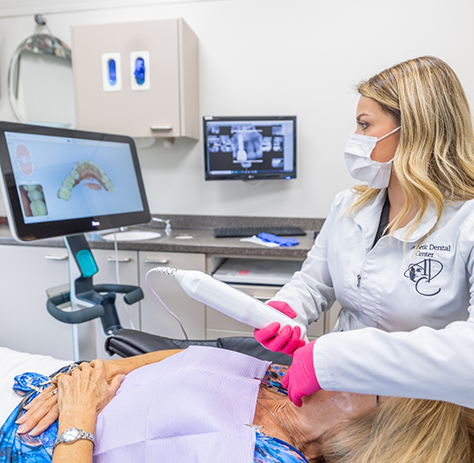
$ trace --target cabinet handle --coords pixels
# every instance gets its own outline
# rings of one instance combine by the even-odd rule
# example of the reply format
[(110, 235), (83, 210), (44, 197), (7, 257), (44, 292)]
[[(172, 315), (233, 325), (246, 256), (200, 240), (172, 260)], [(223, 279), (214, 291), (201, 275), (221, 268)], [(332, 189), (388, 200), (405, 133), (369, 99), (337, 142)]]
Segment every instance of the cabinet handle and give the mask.
[(150, 126), (150, 129), (153, 131), (168, 131), (172, 130), (172, 126)]
[(66, 255), (59, 256), (57, 255), (45, 255), (45, 259), (47, 260), (51, 260), (58, 261), (68, 260), (68, 256)]
[(128, 257), (123, 258), (119, 258), (117, 259), (114, 257), (107, 257), (107, 262), (112, 262), (127, 263), (131, 261), (132, 259)]
[(145, 263), (150, 264), (169, 264), (169, 260), (167, 259), (160, 260), (156, 260), (145, 258), (144, 261)]

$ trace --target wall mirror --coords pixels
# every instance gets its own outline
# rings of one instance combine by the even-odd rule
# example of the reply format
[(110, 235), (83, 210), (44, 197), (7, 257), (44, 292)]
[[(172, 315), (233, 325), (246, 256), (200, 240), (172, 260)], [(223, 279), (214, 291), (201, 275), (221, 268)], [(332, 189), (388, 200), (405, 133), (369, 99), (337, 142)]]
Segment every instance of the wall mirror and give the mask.
[(42, 15), (36, 15), (35, 19), (38, 25), (34, 33), (20, 44), (15, 51), (11, 59), (8, 78), (8, 88), (10, 101), (14, 114), (20, 122), (56, 127), (71, 128), (75, 127), (74, 93), (71, 54), (70, 48), (60, 40), (52, 35)]

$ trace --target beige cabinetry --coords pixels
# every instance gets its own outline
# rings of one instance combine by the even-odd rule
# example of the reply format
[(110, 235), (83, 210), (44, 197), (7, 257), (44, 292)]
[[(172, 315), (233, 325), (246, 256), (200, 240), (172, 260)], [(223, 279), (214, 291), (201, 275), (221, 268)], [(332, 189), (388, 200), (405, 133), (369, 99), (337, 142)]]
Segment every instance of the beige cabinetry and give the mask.
[[(57, 358), (73, 359), (72, 326), (57, 321), (46, 310), (46, 290), (68, 283), (68, 256), (64, 248), (16, 246), (0, 246), (0, 290), (2, 297), (0, 308), (0, 346), (27, 352), (51, 355)], [(223, 258), (190, 253), (131, 251), (118, 251), (119, 276), (121, 283), (141, 286), (146, 297), (139, 303), (129, 306), (124, 303), (121, 295), (117, 296), (116, 303), (121, 323), (124, 328), (132, 328), (171, 338), (184, 338), (183, 333), (177, 321), (166, 310), (147, 288), (146, 273), (157, 266), (162, 266), (188, 270), (198, 270), (212, 274)], [(163, 301), (181, 320), (190, 339), (213, 339), (232, 336), (253, 336), (253, 329), (211, 308), (207, 308), (187, 295), (175, 280), (165, 275), (151, 273), (149, 280), (151, 286)], [(94, 283), (117, 283), (114, 250), (93, 249), (93, 254), (100, 270), (94, 278)], [(105, 337), (100, 322), (96, 320), (81, 325), (81, 330), (87, 332), (90, 340), (92, 352), (90, 356), (109, 358), (103, 347)], [(308, 337), (313, 339), (329, 331), (333, 326), (340, 307), (337, 305), (309, 328)], [(235, 287), (263, 301), (272, 298), (280, 287), (267, 285), (240, 284)]]
[[(145, 281), (147, 272), (155, 267), (162, 266), (187, 270), (197, 270), (205, 272), (205, 254), (199, 254), (163, 252), (145, 252), (139, 251), (139, 266), (140, 284), (145, 294), (145, 299), (141, 301), (141, 327), (142, 331), (173, 338), (183, 339), (184, 335), (176, 319), (172, 316), (166, 310), (148, 289)], [(206, 334), (205, 327), (205, 306), (191, 298), (185, 293), (176, 281), (168, 276), (156, 273), (151, 273), (149, 279), (150, 285), (170, 310), (180, 318), (187, 333), (189, 339), (205, 339)]]
[[(87, 130), (124, 134), (136, 137), (187, 137), (199, 140), (200, 127), (199, 112), (198, 55), (198, 39), (183, 19), (167, 19), (165, 20), (78, 26), (72, 27), (73, 66), (77, 128)], [(142, 58), (145, 69), (141, 84), (137, 83), (136, 64)]]
[(38, 354), (50, 355), (60, 359), (73, 359), (71, 326), (57, 321), (46, 310), (46, 289), (67, 282), (68, 275), (66, 250), (55, 248), (24, 246), (0, 246), (0, 292), (2, 299), (0, 305), (0, 346), (20, 351)]
[[(62, 285), (68, 284), (68, 252), (62, 248), (35, 247), (29, 246), (0, 246), (0, 291), (2, 295), (0, 314), (0, 346), (26, 352), (49, 355), (59, 358), (73, 359), (72, 326), (58, 321), (49, 314), (46, 308), (47, 290)], [(114, 251), (94, 250), (93, 253), (100, 271), (94, 279), (95, 283), (116, 283), (115, 256)], [(119, 251), (119, 276), (124, 283), (138, 285), (138, 273), (137, 252)], [(122, 326), (129, 328), (133, 325), (138, 328), (140, 321), (139, 304), (126, 307), (121, 296), (117, 296), (117, 307)], [(108, 358), (102, 346), (105, 338), (99, 322), (93, 321), (81, 325), (91, 333), (91, 339), (96, 339), (96, 351), (94, 356)]]

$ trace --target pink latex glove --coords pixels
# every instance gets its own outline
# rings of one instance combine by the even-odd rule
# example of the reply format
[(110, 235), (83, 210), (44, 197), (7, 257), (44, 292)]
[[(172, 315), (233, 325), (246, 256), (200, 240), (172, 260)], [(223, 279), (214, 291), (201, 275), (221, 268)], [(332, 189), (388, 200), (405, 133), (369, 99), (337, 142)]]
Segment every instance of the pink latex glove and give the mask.
[(320, 390), (321, 388), (317, 379), (313, 359), (313, 353), (314, 345), (316, 341), (312, 341), (294, 353), (292, 364), (288, 370), (282, 381), (282, 386), (288, 389), (288, 397), (297, 407), (301, 407), (302, 403), (302, 397), (310, 395)]
[[(264, 328), (254, 330), (254, 338), (266, 348), (275, 352), (281, 352), (291, 356), (295, 351), (305, 345), (305, 341), (301, 339), (301, 331), (300, 327), (292, 327), (286, 324), (279, 333), (280, 327), (280, 322), (274, 322)], [(291, 307), (286, 302), (280, 301), (269, 301), (267, 304), (291, 318), (296, 318), (297, 315)]]

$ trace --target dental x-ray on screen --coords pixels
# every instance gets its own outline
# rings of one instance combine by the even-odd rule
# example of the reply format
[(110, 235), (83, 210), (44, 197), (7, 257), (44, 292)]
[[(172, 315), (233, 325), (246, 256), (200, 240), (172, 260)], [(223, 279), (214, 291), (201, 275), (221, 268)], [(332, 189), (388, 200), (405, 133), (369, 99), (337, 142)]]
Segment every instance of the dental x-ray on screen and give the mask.
[(291, 179), (296, 178), (296, 116), (256, 117), (226, 117), (204, 116), (204, 125), (205, 180), (234, 180), (265, 179)]

